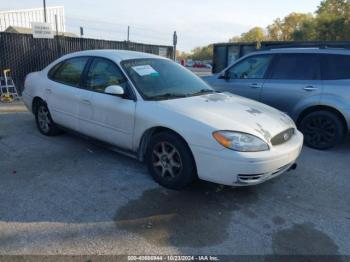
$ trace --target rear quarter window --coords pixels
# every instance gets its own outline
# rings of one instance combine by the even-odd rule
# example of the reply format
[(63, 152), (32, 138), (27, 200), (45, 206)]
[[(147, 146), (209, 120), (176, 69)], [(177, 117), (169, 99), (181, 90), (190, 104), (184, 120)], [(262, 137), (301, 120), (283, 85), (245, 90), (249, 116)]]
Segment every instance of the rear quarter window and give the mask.
[(350, 79), (350, 56), (348, 55), (323, 55), (323, 59), (322, 74), (324, 80), (335, 80)]
[(64, 62), (59, 62), (61, 63), (58, 63), (51, 68), (48, 73), (48, 78), (51, 79), (53, 78), (55, 73), (58, 69), (63, 63)]
[(54, 81), (73, 86), (79, 86), (82, 74), (84, 70), (86, 64), (89, 58), (87, 57), (75, 57), (77, 58), (72, 58), (64, 61), (55, 66), (50, 70), (49, 74), (49, 78)]

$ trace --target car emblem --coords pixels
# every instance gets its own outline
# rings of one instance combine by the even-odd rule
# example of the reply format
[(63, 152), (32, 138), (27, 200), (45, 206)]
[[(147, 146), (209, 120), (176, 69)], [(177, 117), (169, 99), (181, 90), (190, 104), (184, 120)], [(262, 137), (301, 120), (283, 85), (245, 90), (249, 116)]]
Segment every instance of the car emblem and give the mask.
[(283, 137), (286, 142), (290, 137), (291, 136), (287, 133), (284, 133)]

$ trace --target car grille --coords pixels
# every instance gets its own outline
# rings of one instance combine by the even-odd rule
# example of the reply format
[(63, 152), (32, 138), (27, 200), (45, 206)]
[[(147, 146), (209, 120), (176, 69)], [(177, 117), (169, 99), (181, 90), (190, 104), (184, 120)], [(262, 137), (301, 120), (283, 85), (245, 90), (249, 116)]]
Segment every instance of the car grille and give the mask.
[(279, 145), (288, 142), (292, 137), (295, 133), (295, 128), (291, 128), (282, 132), (271, 139), (271, 144), (274, 145)]

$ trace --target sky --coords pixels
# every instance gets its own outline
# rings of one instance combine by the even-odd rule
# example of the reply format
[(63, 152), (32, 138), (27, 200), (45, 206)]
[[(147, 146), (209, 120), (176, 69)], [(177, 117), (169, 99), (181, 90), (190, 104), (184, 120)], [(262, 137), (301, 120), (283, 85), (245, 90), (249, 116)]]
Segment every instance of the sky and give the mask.
[[(46, 0), (46, 6), (64, 6), (65, 10), (67, 31), (79, 34), (79, 27), (83, 25), (85, 37), (119, 40), (126, 40), (128, 24), (130, 28), (130, 41), (158, 44), (172, 45), (172, 34), (176, 29), (178, 36), (178, 50), (187, 52), (198, 46), (202, 46), (219, 42), (227, 42), (229, 38), (239, 35), (254, 26), (265, 27), (279, 17), (283, 17), (292, 12), (314, 12), (321, 0), (309, 0), (305, 1), (297, 0), (245, 0), (241, 1), (235, 0), (108, 0), (90, 1), (86, 0)], [(42, 0), (12, 0), (0, 2), (0, 11), (9, 10), (42, 7)]]

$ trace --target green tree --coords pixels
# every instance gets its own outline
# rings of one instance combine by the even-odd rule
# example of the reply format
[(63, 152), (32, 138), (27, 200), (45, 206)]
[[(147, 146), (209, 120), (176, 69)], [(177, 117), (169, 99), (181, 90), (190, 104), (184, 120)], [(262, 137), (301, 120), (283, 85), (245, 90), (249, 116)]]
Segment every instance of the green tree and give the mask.
[(292, 34), (292, 39), (295, 41), (307, 41), (318, 40), (318, 33), (316, 29), (316, 19), (309, 19), (311, 20), (304, 21), (299, 28), (295, 30)]
[[(305, 26), (310, 24), (314, 18), (311, 14), (297, 13), (291, 13), (282, 20), (283, 19), (276, 19), (272, 24), (267, 27), (268, 35), (268, 39), (270, 40), (281, 41), (287, 41), (296, 40), (294, 39), (295, 35), (295, 32), (298, 31)], [(299, 33), (299, 35), (297, 36), (303, 35)]]
[(208, 45), (210, 46), (200, 47), (196, 47), (196, 48), (192, 50), (192, 54), (190, 56), (191, 59), (196, 60), (211, 60), (213, 56), (213, 45)]
[(176, 58), (179, 60), (183, 60), (188, 59), (191, 55), (192, 54), (186, 53), (187, 52), (177, 50), (176, 53)]
[(268, 38), (270, 40), (274, 40), (276, 41), (283, 40), (283, 23), (281, 19), (279, 18), (276, 18), (272, 24), (267, 26)]
[(350, 23), (350, 1), (346, 0), (323, 0), (320, 4), (316, 12), (316, 26), (318, 34), (317, 38), (320, 40), (349, 40), (350, 36), (350, 31), (349, 27)]
[(247, 32), (242, 34), (241, 37), (241, 41), (246, 42), (260, 42), (266, 39), (264, 29), (260, 27), (255, 27), (253, 28)]
[(232, 43), (236, 42), (240, 42), (241, 41), (241, 37), (239, 36), (235, 36), (231, 38), (230, 37), (229, 42), (234, 42)]
[(267, 35), (264, 34), (264, 29), (257, 27), (255, 27), (238, 37), (237, 36), (230, 39), (230, 42), (249, 41), (247, 42), (265, 40), (265, 39), (273, 41), (295, 41), (318, 40), (350, 40), (350, 0), (322, 0), (315, 13), (315, 14), (296, 13), (294, 12), (281, 19), (281, 18), (275, 19), (266, 29)]
[(264, 29), (260, 27), (255, 27), (251, 29), (247, 32), (240, 35), (242, 36), (235, 36), (230, 39), (229, 42), (260, 42), (266, 40), (266, 37)]

